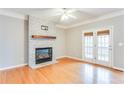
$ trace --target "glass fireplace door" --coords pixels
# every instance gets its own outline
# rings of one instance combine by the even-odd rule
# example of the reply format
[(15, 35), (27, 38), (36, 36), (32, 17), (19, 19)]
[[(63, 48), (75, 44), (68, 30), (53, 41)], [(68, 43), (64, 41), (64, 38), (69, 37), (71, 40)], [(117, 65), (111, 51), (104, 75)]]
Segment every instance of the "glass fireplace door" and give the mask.
[(36, 48), (35, 53), (35, 58), (36, 64), (38, 64), (46, 62), (52, 61), (52, 47), (46, 47), (44, 48)]

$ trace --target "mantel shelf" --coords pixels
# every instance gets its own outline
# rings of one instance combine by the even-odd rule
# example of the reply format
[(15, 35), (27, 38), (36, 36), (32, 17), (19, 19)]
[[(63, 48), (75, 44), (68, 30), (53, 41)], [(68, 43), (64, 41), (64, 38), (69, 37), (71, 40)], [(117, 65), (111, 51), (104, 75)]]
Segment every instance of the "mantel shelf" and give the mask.
[(42, 39), (56, 39), (56, 37), (54, 36), (50, 36), (38, 35), (32, 35), (32, 38), (36, 38), (39, 39), (37, 38)]

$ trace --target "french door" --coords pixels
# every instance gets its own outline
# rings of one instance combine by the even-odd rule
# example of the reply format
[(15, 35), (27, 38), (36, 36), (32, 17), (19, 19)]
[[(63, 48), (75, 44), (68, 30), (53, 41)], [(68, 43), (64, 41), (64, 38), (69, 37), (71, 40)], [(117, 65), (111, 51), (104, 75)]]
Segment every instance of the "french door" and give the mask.
[(93, 62), (94, 58), (94, 37), (93, 32), (86, 32), (88, 33), (84, 33), (84, 59), (88, 61)]
[(111, 65), (112, 61), (112, 36), (111, 31), (110, 29), (106, 29), (104, 30), (88, 32), (83, 33), (84, 38), (83, 39), (84, 53), (83, 51), (84, 56), (84, 60), (85, 60), (99, 64), (107, 66), (111, 66), (112, 64)]

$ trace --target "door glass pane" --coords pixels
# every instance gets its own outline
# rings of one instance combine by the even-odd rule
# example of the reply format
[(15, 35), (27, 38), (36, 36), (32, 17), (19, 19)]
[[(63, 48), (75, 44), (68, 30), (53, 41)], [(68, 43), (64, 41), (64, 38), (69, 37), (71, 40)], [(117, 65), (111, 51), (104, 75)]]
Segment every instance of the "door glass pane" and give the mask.
[(109, 60), (109, 35), (104, 35), (100, 36), (97, 36), (98, 46), (98, 60), (100, 60), (108, 62)]
[(85, 58), (89, 58), (92, 59), (93, 57), (93, 36), (85, 36), (84, 40), (85, 38)]

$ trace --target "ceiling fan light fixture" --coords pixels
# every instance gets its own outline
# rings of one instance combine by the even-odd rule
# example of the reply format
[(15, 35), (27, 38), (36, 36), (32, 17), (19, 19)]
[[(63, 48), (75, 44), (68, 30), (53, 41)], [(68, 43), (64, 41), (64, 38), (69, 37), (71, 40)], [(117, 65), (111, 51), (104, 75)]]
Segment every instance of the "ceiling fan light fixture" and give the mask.
[(67, 14), (63, 14), (61, 17), (61, 21), (68, 20), (68, 18)]
[(65, 8), (61, 9), (63, 10), (62, 13), (61, 17), (61, 21), (65, 21), (69, 19), (69, 18), (78, 19), (76, 17), (70, 14), (69, 10), (68, 10)]

